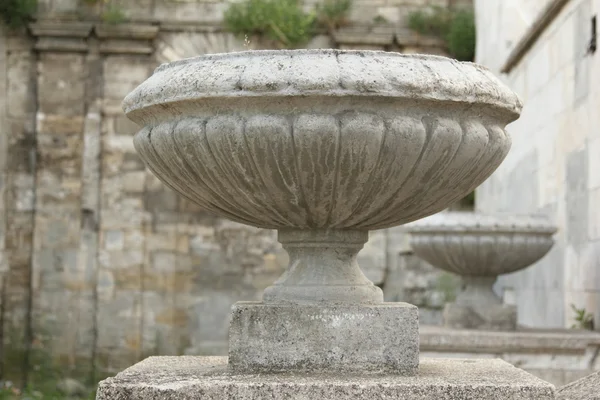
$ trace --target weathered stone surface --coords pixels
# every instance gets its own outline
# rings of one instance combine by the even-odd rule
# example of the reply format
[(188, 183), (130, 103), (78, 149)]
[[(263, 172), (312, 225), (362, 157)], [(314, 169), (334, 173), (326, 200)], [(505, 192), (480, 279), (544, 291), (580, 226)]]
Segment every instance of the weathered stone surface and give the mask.
[(231, 373), (227, 369), (227, 359), (218, 357), (152, 357), (99, 384), (97, 400), (133, 399), (164, 400), (166, 393), (173, 400), (196, 398), (215, 400), (227, 399), (246, 400), (278, 399), (291, 398), (301, 400), (378, 399), (435, 400), (441, 399), (456, 400), (472, 399), (535, 400), (554, 400), (555, 387), (500, 360), (449, 360), (427, 359), (422, 361), (418, 377), (404, 377), (395, 375), (375, 376), (364, 376), (349, 374), (274, 374), (248, 375)]
[[(394, 233), (390, 233), (388, 238), (386, 270), (385, 279), (382, 286), (385, 302), (393, 302), (402, 301), (417, 306), (419, 310), (419, 320), (421, 325), (443, 325), (443, 309), (446, 303), (455, 299), (457, 294), (460, 290), (461, 284), (459, 277), (436, 268), (417, 256), (410, 250), (403, 250), (408, 246), (401, 243), (405, 237), (408, 243), (408, 235), (399, 226)], [(396, 253), (396, 249), (402, 249)]]
[(290, 257), (290, 262), (285, 274), (264, 292), (263, 299), (264, 303), (272, 303), (291, 302), (300, 303), (339, 302), (360, 304), (373, 303), (380, 303), (384, 300), (382, 290), (369, 281), (359, 267), (357, 261), (357, 254), (369, 237), (367, 232), (358, 230), (305, 230), (279, 229), (278, 238)]
[[(136, 135), (137, 149), (154, 171), (172, 187), (212, 211), (237, 221), (265, 227), (318, 228), (326, 224), (340, 228), (376, 229), (397, 224), (443, 208), (451, 199), (460, 197), (466, 188), (481, 180), (496, 167), (501, 159), (493, 154), (504, 154), (509, 145), (507, 137), (500, 133), (502, 124), (513, 118), (521, 103), (511, 95), (490, 90), (497, 84), (482, 70), (476, 70), (466, 64), (455, 65), (443, 58), (411, 58), (380, 53), (382, 64), (372, 64), (359, 53), (323, 51), (301, 51), (276, 53), (245, 53), (204, 57), (159, 68), (153, 76), (125, 99), (124, 106), (130, 118), (141, 124), (152, 121), (165, 121), (151, 128), (153, 143), (148, 142), (149, 128)], [(190, 114), (206, 112), (198, 101), (204, 97), (205, 89), (227, 98), (223, 101), (215, 101), (215, 110), (259, 93), (266, 99), (283, 89), (300, 94), (308, 91), (323, 98), (319, 101), (338, 103), (337, 95), (355, 93), (370, 101), (357, 100), (329, 116), (316, 115), (309, 110), (315, 101), (306, 97), (289, 97), (274, 104), (272, 115), (260, 104), (261, 113), (247, 109), (248, 116), (239, 117), (223, 115), (171, 120), (167, 106), (158, 110), (159, 103), (185, 100)], [(471, 101), (479, 100), (507, 113), (491, 129), (494, 139), (488, 143), (488, 131), (476, 123), (464, 125), (464, 129), (443, 113), (458, 105), (456, 94), (463, 90), (474, 93)], [(430, 185), (451, 191), (438, 199), (430, 198), (425, 210), (418, 196), (408, 195), (423, 175), (416, 172), (411, 176), (389, 170), (410, 171), (404, 163), (422, 162), (421, 167), (456, 171), (450, 180), (438, 180)], [(186, 165), (204, 153), (205, 146), (191, 146), (192, 140), (209, 140), (214, 154), (237, 154), (237, 137), (246, 137), (249, 148), (225, 166), (221, 157), (202, 167), (202, 174), (207, 177), (190, 187), (185, 177), (200, 172), (200, 165)], [(311, 171), (318, 167), (319, 174), (300, 174), (298, 183), (306, 187), (305, 205), (297, 203), (294, 187), (286, 187), (283, 180), (275, 186), (261, 176), (282, 167), (278, 180), (291, 179), (297, 172), (293, 165), (285, 166), (282, 161), (292, 156), (284, 150), (294, 148), (291, 141), (293, 137), (301, 171)], [(405, 102), (406, 98), (446, 100), (449, 108), (442, 111), (437, 125), (420, 122), (420, 110)], [(343, 136), (352, 135), (353, 140), (343, 142), (337, 157), (327, 158), (327, 163), (344, 160), (340, 167), (323, 170), (327, 165), (311, 158), (310, 150), (318, 144), (334, 152), (339, 126)], [(462, 81), (459, 74), (455, 79), (439, 80), (433, 76), (417, 75), (426, 65), (445, 75), (457, 66), (480, 83)], [(426, 135), (439, 135), (456, 156), (442, 161), (432, 155), (437, 151), (424, 142)], [(375, 189), (368, 195), (384, 200), (401, 185), (403, 195), (397, 194), (385, 211), (377, 210), (383, 204), (363, 200), (368, 190)], [(462, 135), (485, 138), (483, 148), (468, 145), (458, 148)], [(384, 144), (385, 151), (380, 174), (371, 175), (385, 134), (389, 139)], [(483, 151), (480, 163), (486, 166), (485, 171), (466, 164), (469, 153)], [(205, 76), (216, 70), (212, 62), (222, 63), (233, 75), (225, 78)], [(414, 160), (408, 157), (397, 159), (393, 149), (406, 146), (407, 156), (423, 150), (424, 157)], [(370, 96), (368, 90), (386, 92), (388, 108)], [(261, 153), (266, 131), (274, 147), (273, 152)], [(352, 163), (349, 157), (356, 145), (365, 163)], [(174, 128), (183, 153), (166, 140)], [(321, 197), (335, 211), (328, 222), (326, 207), (317, 204)], [(169, 156), (176, 150), (188, 160), (185, 166)], [(218, 189), (213, 183), (219, 171), (225, 172), (226, 179), (218, 179), (224, 187)], [(420, 92), (412, 88), (438, 86), (439, 92)], [(362, 76), (382, 74), (380, 80), (365, 82)], [(342, 173), (334, 198), (330, 200), (336, 176)], [(281, 191), (280, 196), (264, 198), (264, 193), (274, 190)], [(287, 109), (295, 110), (292, 124), (285, 116)], [(321, 175), (322, 182), (313, 182), (308, 178)], [(406, 69), (406, 76), (398, 73), (397, 68)], [(404, 76), (403, 81), (397, 83), (396, 76)], [(367, 129), (373, 134), (358, 135)], [(340, 78), (343, 89), (337, 93)], [(296, 72), (298, 68), (307, 70), (302, 74)], [(199, 74), (206, 78), (195, 82)], [(442, 136), (441, 130), (453, 132)], [(259, 98), (251, 101), (258, 107)], [(239, 72), (246, 65), (244, 76)], [(357, 76), (351, 71), (363, 71)], [(361, 187), (362, 194), (355, 193)]]
[(465, 212), (449, 212), (435, 215), (407, 225), (411, 235), (411, 245), (417, 255), (438, 268), (463, 276), (464, 288), (458, 295), (454, 304), (446, 306), (444, 315), (446, 325), (457, 328), (474, 328), (512, 330), (516, 328), (517, 317), (515, 306), (505, 305), (493, 291), (493, 285), (498, 275), (511, 273), (527, 267), (540, 259), (551, 249), (556, 228), (546, 218), (538, 216), (487, 215)]
[[(151, 171), (169, 187), (213, 213), (235, 221), (266, 228), (277, 228), (291, 259), (289, 271), (264, 293), (265, 303), (328, 301), (354, 303), (377, 303), (383, 300), (382, 291), (372, 285), (359, 269), (355, 259), (368, 230), (393, 226), (437, 211), (468, 192), (498, 166), (511, 144), (502, 127), (517, 117), (521, 106), (517, 97), (483, 69), (437, 57), (403, 57), (387, 53), (346, 52), (327, 50), (307, 50), (303, 51), (249, 52), (208, 56), (163, 65), (123, 101), (124, 110), (133, 121), (148, 126), (135, 136), (135, 146)], [(475, 109), (481, 107), (489, 115), (484, 121)], [(420, 190), (423, 178), (429, 180), (428, 192)], [(433, 115), (433, 105), (423, 105), (432, 100), (440, 102)], [(464, 90), (469, 93), (470, 106), (465, 108)], [(314, 113), (314, 100), (320, 103), (321, 114)], [(242, 114), (231, 114), (232, 108), (245, 110)], [(285, 99), (280, 98), (280, 91), (286, 91)], [(338, 99), (347, 97), (342, 106)]]
[[(126, 23), (108, 27), (97, 24), (101, 6), (87, 7), (74, 0), (40, 0), (39, 23), (32, 26), (33, 36), (27, 36), (24, 29), (8, 36), (6, 64), (6, 94), (0, 88), (0, 99), (7, 99), (6, 139), (5, 222), (6, 249), (2, 255), (10, 269), (2, 283), (7, 287), (1, 298), (6, 299), (4, 326), (5, 350), (27, 343), (25, 332), (30, 285), (45, 292), (34, 297), (34, 339), (44, 338), (44, 344), (52, 343), (52, 353), (70, 365), (65, 374), (77, 372), (72, 361), (95, 354), (97, 373), (118, 370), (138, 360), (141, 354), (174, 354), (190, 348), (209, 354), (226, 349), (228, 312), (234, 301), (259, 299), (263, 289), (272, 284), (289, 260), (276, 240), (275, 233), (237, 224), (225, 224), (198, 205), (179, 199), (145, 169), (130, 140), (140, 127), (127, 119), (118, 106), (125, 94), (149, 76), (156, 63), (199, 55), (245, 49), (243, 40), (220, 30), (219, 21), (203, 23), (221, 12), (224, 6), (208, 7), (174, 2), (170, 5), (158, 4), (157, 20), (184, 14), (189, 23), (156, 21), (150, 15), (156, 11), (149, 0), (120, 2), (128, 18), (144, 23), (151, 17), (153, 26)], [(367, 276), (380, 285), (384, 279), (385, 257), (378, 241), (358, 254)], [(148, 51), (154, 47), (154, 54), (109, 56), (101, 51)], [(331, 37), (321, 35), (311, 44), (318, 47), (331, 47)], [(133, 33), (141, 41), (130, 47), (124, 37)], [(36, 250), (35, 274), (30, 277), (31, 255)], [(366, 8), (374, 4), (372, 0), (355, 0)], [(259, 48), (263, 43), (252, 39), (249, 48)], [(87, 20), (91, 15), (95, 22), (79, 24), (76, 20)], [(70, 312), (43, 312), (52, 308)], [(155, 42), (149, 42), (160, 26)], [(377, 7), (385, 7), (385, 1), (378, 1)], [(61, 21), (47, 21), (60, 15)], [(86, 361), (76, 365), (92, 365)]]
[(596, 400), (600, 399), (600, 372), (597, 372), (574, 382), (568, 385), (558, 388), (556, 400)]
[[(598, 321), (600, 317), (600, 281), (597, 277), (600, 242), (597, 234), (600, 218), (596, 205), (600, 200), (598, 185), (593, 184), (598, 171), (598, 148), (594, 143), (600, 137), (598, 129), (600, 118), (595, 111), (600, 108), (600, 97), (597, 92), (598, 74), (590, 56), (575, 49), (590, 43), (591, 16), (598, 12), (598, 2), (585, 0), (576, 2), (565, 2), (564, 6), (520, 60), (505, 76), (506, 81), (513, 89), (527, 98), (527, 105), (518, 124), (514, 124), (511, 134), (515, 140), (513, 148), (504, 165), (477, 192), (477, 207), (483, 212), (518, 210), (523, 213), (543, 212), (553, 217), (560, 228), (553, 250), (542, 260), (526, 270), (502, 277), (496, 287), (499, 291), (509, 290), (513, 293), (518, 310), (520, 324), (532, 327), (559, 328), (575, 324), (576, 314), (571, 307), (583, 308)], [(495, 25), (498, 15), (504, 15), (511, 6), (503, 2), (493, 4), (483, 0), (477, 0), (477, 61), (489, 66), (494, 71), (501, 70), (508, 54), (518, 44), (528, 26), (539, 26), (545, 5), (551, 2), (531, 2), (523, 8), (531, 17), (531, 24), (511, 24), (508, 17), (503, 24)], [(497, 43), (512, 41), (512, 46), (489, 46), (490, 41)]]
[(360, 373), (386, 373), (412, 375), (416, 373), (419, 363), (418, 324), (418, 311), (416, 307), (405, 303), (386, 303), (374, 305), (321, 304), (317, 305), (272, 304), (242, 302), (236, 304), (233, 309), (229, 335), (229, 366), (238, 373), (278, 372), (296, 370), (313, 372), (318, 371), (350, 371)]

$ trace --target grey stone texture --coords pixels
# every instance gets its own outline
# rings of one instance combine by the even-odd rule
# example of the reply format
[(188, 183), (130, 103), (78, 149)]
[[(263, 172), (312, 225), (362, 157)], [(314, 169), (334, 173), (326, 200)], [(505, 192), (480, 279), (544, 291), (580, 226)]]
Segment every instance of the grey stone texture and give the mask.
[(560, 330), (524, 329), (511, 332), (457, 329), (429, 326), (420, 326), (420, 358), (463, 358), (484, 359), (499, 358), (557, 386), (562, 386), (600, 370), (600, 361), (598, 357), (600, 350), (600, 333), (581, 330)]
[(357, 261), (357, 254), (369, 237), (367, 231), (357, 230), (315, 230), (279, 229), (278, 238), (289, 255), (290, 261), (285, 274), (271, 286), (266, 289), (263, 295), (263, 302), (268, 303), (294, 302), (300, 304), (306, 303), (339, 302), (360, 304), (373, 303), (381, 303), (383, 299), (383, 292), (370, 281), (361, 270)]
[(530, 266), (548, 253), (554, 242), (553, 238), (556, 228), (547, 218), (540, 216), (523, 216), (506, 214), (490, 215), (468, 212), (443, 212), (405, 226), (411, 234), (411, 245), (416, 254), (433, 265), (442, 269), (462, 276), (464, 287), (453, 303), (447, 304), (444, 313), (444, 318), (446, 325), (457, 328), (474, 328), (508, 330), (516, 329), (517, 320), (516, 309), (513, 305), (507, 305), (493, 292), (493, 285), (499, 275), (511, 273)]
[[(260, 300), (262, 291), (276, 280), (289, 261), (277, 240), (275, 232), (232, 223), (210, 216), (204, 209), (180, 198), (147, 172), (133, 148), (131, 138), (140, 128), (124, 116), (119, 106), (124, 95), (148, 77), (158, 64), (195, 55), (245, 49), (243, 41), (202, 20), (218, 21), (222, 8), (187, 1), (155, 6), (153, 1), (127, 1), (124, 5), (131, 22), (113, 27), (97, 23), (98, 7), (84, 8), (77, 1), (41, 0), (40, 17), (28, 37), (25, 32), (2, 32), (0, 52), (7, 73), (0, 80), (0, 103), (4, 143), (0, 152), (5, 155), (3, 212), (5, 232), (0, 241), (3, 245), (2, 300), (5, 314), (3, 339), (6, 358), (26, 351), (28, 322), (32, 326), (33, 343), (40, 343), (67, 374), (113, 373), (151, 354), (225, 354), (230, 306), (238, 300)], [(357, 257), (366, 277), (392, 292), (392, 285), (385, 272), (398, 257), (394, 252), (386, 254), (388, 231), (376, 231)], [(369, 46), (403, 52), (430, 51), (440, 45), (398, 31), (390, 36), (392, 43)], [(387, 5), (376, 4), (377, 13), (392, 22), (409, 9), (427, 3), (445, 5), (444, 1), (390, 0)], [(421, 296), (424, 287), (414, 268), (405, 283), (412, 299), (432, 297), (421, 305), (422, 321), (430, 303), (436, 316), (441, 312), (434, 296)], [(320, 35), (309, 46), (333, 47), (354, 46), (353, 39), (345, 44)], [(354, 14), (361, 19), (374, 3), (358, 0), (354, 4), (364, 10)], [(261, 43), (253, 40), (250, 47), (259, 47)], [(190, 19), (184, 24), (173, 17)], [(428, 274), (428, 287), (434, 288)], [(363, 26), (361, 37), (368, 35)]]
[(100, 383), (96, 400), (162, 400), (167, 397), (173, 400), (198, 398), (214, 400), (229, 399), (244, 400), (281, 399), (285, 398), (303, 400), (321, 399), (326, 400), (402, 399), (411, 400), (467, 399), (538, 400), (554, 400), (555, 391), (554, 386), (499, 360), (452, 360), (426, 359), (421, 362), (419, 376), (405, 377), (392, 375), (382, 376), (365, 376), (349, 374), (277, 374), (249, 375), (233, 373), (227, 370), (227, 359), (219, 357), (151, 357), (119, 374)]
[(597, 372), (567, 385), (559, 388), (558, 387), (556, 400), (596, 400), (600, 399), (600, 372)]
[[(167, 186), (213, 213), (240, 222), (265, 228), (312, 231), (307, 238), (323, 229), (367, 230), (390, 227), (439, 211), (463, 196), (493, 172), (509, 149), (510, 141), (501, 128), (517, 117), (521, 104), (517, 97), (483, 69), (433, 56), (404, 56), (382, 53), (304, 50), (306, 51), (250, 52), (206, 56), (163, 65), (152, 76), (124, 99), (123, 107), (129, 118), (147, 127), (135, 136), (135, 147), (148, 166)], [(305, 249), (297, 252), (296, 266), (309, 265), (312, 252)], [(466, 110), (460, 92), (469, 91), (471, 104)], [(431, 191), (418, 190), (423, 179), (428, 179)], [(346, 240), (334, 240), (333, 248), (345, 247)], [(436, 100), (440, 105), (433, 116), (434, 106), (422, 104)], [(320, 104), (321, 113), (314, 113), (315, 101)], [(232, 115), (230, 107), (238, 107), (242, 112)], [(344, 270), (349, 271), (353, 263), (347, 261)], [(293, 268), (284, 278), (293, 277)], [(407, 153), (402, 158), (397, 149)], [(367, 82), (365, 76), (375, 77)]]
[(239, 302), (233, 307), (229, 336), (229, 367), (237, 373), (274, 373), (297, 370), (315, 373), (319, 371), (355, 372), (363, 374), (384, 373), (413, 375), (417, 372), (419, 361), (418, 311), (415, 306), (404, 303), (385, 303), (373, 305), (323, 304), (314, 305), (272, 304)]
[[(600, 278), (598, 264), (600, 249), (600, 214), (595, 206), (600, 200), (600, 119), (596, 111), (600, 106), (597, 88), (600, 77), (597, 67), (597, 57), (585, 53), (590, 40), (591, 17), (600, 13), (600, 4), (594, 1), (580, 0), (567, 3), (545, 29), (519, 63), (505, 77), (505, 82), (527, 101), (520, 120), (508, 128), (513, 138), (513, 149), (497, 172), (478, 189), (476, 207), (483, 212), (511, 211), (523, 214), (543, 213), (553, 218), (559, 229), (554, 247), (547, 257), (526, 270), (500, 278), (496, 290), (509, 293), (518, 309), (519, 324), (533, 327), (562, 328), (577, 324), (572, 305), (594, 316), (596, 331), (600, 328)], [(511, 25), (509, 13), (515, 9), (506, 2), (491, 3), (485, 0), (476, 2), (478, 38), (477, 61), (499, 72), (504, 57), (519, 41), (526, 25)], [(529, 2), (525, 9), (534, 24), (545, 2)], [(490, 46), (489, 43), (506, 43), (511, 42), (513, 46)], [(500, 22), (498, 15), (506, 16)]]
[[(134, 146), (150, 171), (175, 192), (216, 215), (261, 228), (275, 228), (291, 260), (283, 276), (263, 293), (263, 304), (235, 306), (230, 332), (230, 369), (247, 373), (307, 371), (344, 372), (387, 372), (414, 375), (418, 365), (418, 319), (415, 306), (382, 306), (383, 293), (363, 275), (355, 259), (371, 229), (388, 228), (439, 211), (466, 195), (501, 163), (511, 144), (502, 127), (519, 116), (521, 101), (481, 67), (435, 56), (406, 56), (383, 52), (320, 50), (254, 51), (203, 56), (165, 64), (124, 99), (123, 108), (128, 118), (145, 127), (134, 138)], [(422, 180), (428, 180), (428, 191), (423, 190)]]

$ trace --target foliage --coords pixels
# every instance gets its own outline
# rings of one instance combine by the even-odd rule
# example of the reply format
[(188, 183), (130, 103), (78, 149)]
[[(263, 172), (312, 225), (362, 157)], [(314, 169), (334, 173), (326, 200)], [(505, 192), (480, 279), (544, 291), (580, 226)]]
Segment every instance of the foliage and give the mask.
[(594, 325), (593, 316), (587, 312), (585, 308), (580, 308), (582, 309), (577, 308), (574, 304), (571, 304), (571, 307), (575, 314), (575, 318), (576, 323), (572, 325), (572, 329), (579, 329), (594, 330)]
[(306, 13), (298, 0), (246, 0), (246, 1), (232, 4), (226, 12), (224, 18), (227, 29), (239, 36), (247, 35), (264, 37), (277, 43), (282, 47), (291, 48), (304, 44), (310, 40), (314, 32), (316, 17), (314, 13)]
[(319, 24), (324, 27), (330, 32), (340, 28), (348, 24), (348, 15), (352, 7), (353, 0), (324, 0), (324, 2), (317, 5), (317, 16)]
[[(16, 387), (9, 381), (0, 382), (0, 400), (75, 400), (73, 396), (68, 396), (56, 389), (56, 382), (48, 382), (47, 384), (40, 386), (29, 386), (23, 390)], [(88, 395), (78, 399), (81, 400), (91, 400), (95, 399), (96, 395), (95, 391), (91, 391)]]
[(469, 9), (460, 9), (454, 10), (441, 7), (433, 7), (427, 10), (420, 10), (410, 13), (408, 17), (408, 24), (411, 29), (421, 34), (435, 36), (445, 41), (448, 47), (448, 51), (452, 56), (461, 61), (473, 61), (475, 54), (476, 35), (475, 26), (475, 19), (473, 10)]
[(101, 17), (103, 21), (108, 24), (114, 25), (125, 22), (127, 19), (127, 17), (120, 2), (125, 0), (83, 0), (83, 2), (91, 6), (98, 5), (102, 5), (102, 10)]
[(475, 203), (475, 191), (474, 191), (470, 193), (467, 196), (460, 201), (467, 207), (471, 209), (474, 209)]
[(378, 15), (373, 18), (373, 23), (376, 24), (386, 24), (389, 22), (385, 17), (381, 15)]
[(0, 0), (0, 18), (10, 29), (16, 29), (25, 26), (28, 22), (32, 20), (34, 15), (37, 10), (37, 0)]
[[(8, 327), (5, 331), (5, 343), (2, 360), (3, 366), (0, 378), (0, 400), (35, 400), (39, 399), (48, 400), (93, 400), (95, 396), (95, 386), (99, 380), (97, 376), (90, 371), (91, 365), (90, 360), (84, 360), (76, 365), (66, 365), (65, 360), (53, 355), (51, 351), (44, 343), (51, 335), (44, 329), (39, 326), (29, 349), (23, 346), (24, 339), (22, 330)], [(69, 397), (60, 390), (60, 383), (68, 376), (80, 383), (87, 389), (80, 392), (80, 396), (73, 395)], [(24, 361), (26, 357), (28, 360), (26, 372)]]
[(409, 13), (408, 18), (408, 24), (409, 28), (419, 33), (424, 34), (441, 37), (445, 37), (450, 30), (452, 22), (452, 11), (446, 8), (440, 6), (436, 6), (429, 9), (422, 9)]
[(325, 27), (329, 32), (347, 24), (347, 16), (351, 8), (353, 0), (325, 0), (316, 6), (314, 10), (310, 12), (304, 11), (301, 0), (244, 0), (244, 1), (232, 4), (226, 12), (224, 16), (225, 25), (228, 30), (240, 37), (259, 36), (271, 41), (283, 48), (295, 48), (301, 46), (307, 42), (314, 36), (317, 26)]
[(457, 59), (463, 61), (473, 61), (475, 56), (476, 37), (475, 20), (474, 14), (472, 10), (460, 10), (455, 13), (447, 38), (449, 52)]
[(460, 278), (456, 275), (445, 272), (442, 272), (437, 278), (435, 288), (444, 294), (444, 299), (446, 303), (452, 302), (456, 299), (457, 293), (460, 287)]
[(102, 20), (108, 24), (114, 25), (125, 22), (127, 18), (121, 6), (113, 2), (109, 2), (106, 6), (102, 14)]

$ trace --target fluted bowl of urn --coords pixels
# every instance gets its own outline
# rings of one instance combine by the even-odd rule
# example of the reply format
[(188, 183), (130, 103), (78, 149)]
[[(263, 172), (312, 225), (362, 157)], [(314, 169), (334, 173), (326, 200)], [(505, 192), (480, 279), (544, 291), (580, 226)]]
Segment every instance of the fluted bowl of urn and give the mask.
[(487, 214), (474, 212), (443, 212), (406, 225), (411, 237), (410, 242), (415, 254), (435, 267), (462, 276), (464, 286), (454, 302), (445, 306), (444, 315), (445, 324), (453, 328), (512, 330), (516, 329), (517, 319), (516, 308), (511, 305), (505, 305), (493, 290), (493, 285), (499, 275), (513, 273), (528, 267), (540, 260), (550, 251), (554, 243), (553, 236), (558, 229), (546, 216), (536, 215)]
[(203, 56), (162, 65), (123, 101), (126, 115), (144, 128), (134, 138), (135, 147), (146, 165), (165, 185), (214, 214), (252, 226), (275, 229), (290, 257), (290, 265), (282, 278), (264, 292), (264, 303), (382, 303), (382, 292), (363, 275), (355, 259), (368, 237), (368, 231), (404, 224), (441, 211), (477, 187), (501, 164), (511, 145), (504, 126), (518, 118), (522, 106), (517, 96), (483, 67), (442, 57), (365, 51), (297, 50), (293, 51), (251, 51)]

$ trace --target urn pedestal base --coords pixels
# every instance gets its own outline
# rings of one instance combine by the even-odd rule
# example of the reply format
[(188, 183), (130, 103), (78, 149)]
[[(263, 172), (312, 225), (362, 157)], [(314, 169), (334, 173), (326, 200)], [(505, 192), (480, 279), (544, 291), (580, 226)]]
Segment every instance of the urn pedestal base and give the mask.
[(359, 372), (363, 374), (387, 373), (401, 375), (413, 375), (417, 373), (419, 360), (418, 308), (407, 303), (385, 303), (374, 305), (330, 304), (309, 305), (287, 304), (272, 304), (249, 302), (238, 302), (233, 308), (229, 334), (229, 364), (232, 371), (243, 373), (267, 373), (287, 371), (312, 372)]
[(503, 304), (502, 300), (493, 292), (493, 285), (497, 278), (496, 276), (464, 276), (463, 281), (465, 285), (464, 289), (459, 293), (454, 303), (446, 304), (444, 311), (444, 322), (447, 327), (458, 329), (475, 329), (509, 331), (515, 331), (517, 324), (517, 311), (516, 306)]
[(517, 311), (516, 306), (510, 305), (497, 305), (489, 307), (485, 314), (480, 314), (473, 307), (453, 303), (449, 303), (445, 305), (443, 317), (445, 326), (456, 329), (474, 329), (498, 331), (515, 331), (517, 326)]
[(554, 399), (554, 386), (501, 360), (422, 359), (419, 376), (378, 375), (374, 376), (342, 373), (325, 374), (321, 373), (241, 374), (229, 371), (226, 357), (202, 357), (182, 356), (178, 357), (151, 357), (120, 373), (116, 377), (107, 379), (100, 383), (97, 394), (97, 400), (168, 400), (202, 399), (207, 400), (260, 400), (283, 399), (306, 400), (356, 400), (379, 399), (428, 400), (450, 399), (547, 400)]

